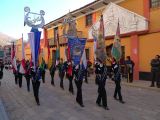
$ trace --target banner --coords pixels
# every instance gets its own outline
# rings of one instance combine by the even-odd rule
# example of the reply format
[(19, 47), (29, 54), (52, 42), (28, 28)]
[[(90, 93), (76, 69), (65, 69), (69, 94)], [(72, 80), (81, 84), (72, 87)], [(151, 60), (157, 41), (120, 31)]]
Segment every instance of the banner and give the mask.
[(82, 55), (83, 51), (85, 47), (86, 42), (86, 38), (82, 38), (72, 37), (73, 38), (68, 38), (68, 46), (70, 49), (71, 57), (72, 61), (73, 59), (74, 65), (78, 65), (80, 62)]
[(25, 72), (26, 74), (26, 70), (25, 67), (26, 69), (25, 60), (25, 55), (24, 46), (23, 37), (23, 33), (22, 36), (22, 58), (20, 68), (20, 73), (24, 74)]
[(39, 52), (40, 42), (41, 32), (38, 31), (38, 29), (33, 29), (33, 27), (30, 33), (28, 33), (28, 37), (30, 42), (31, 52), (32, 56), (32, 60), (34, 64), (34, 70), (36, 70), (36, 65), (38, 62)]
[(120, 39), (120, 31), (119, 22), (118, 22), (116, 34), (114, 40), (111, 52), (112, 56), (117, 60), (115, 61), (119, 61), (121, 59), (122, 53)]

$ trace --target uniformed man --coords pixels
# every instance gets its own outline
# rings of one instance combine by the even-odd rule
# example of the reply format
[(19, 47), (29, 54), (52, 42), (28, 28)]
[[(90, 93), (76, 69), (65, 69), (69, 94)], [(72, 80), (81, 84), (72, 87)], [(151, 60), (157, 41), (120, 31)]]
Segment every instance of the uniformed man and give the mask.
[(19, 83), (19, 86), (21, 89), (22, 85), (22, 73), (20, 73), (20, 65), (21, 65), (20, 61), (18, 61), (17, 66), (17, 71)]
[[(113, 57), (112, 63), (112, 67), (114, 74), (114, 79), (116, 87), (115, 85), (114, 99), (117, 100), (121, 101), (119, 102), (123, 104), (125, 103), (122, 98), (121, 91), (121, 83), (120, 85), (121, 81), (121, 77), (120, 66)], [(118, 100), (117, 95), (118, 93), (119, 98)]]
[(56, 85), (54, 83), (54, 77), (56, 69), (56, 67), (53, 62), (52, 64), (49, 70), (50, 70), (51, 81), (51, 85), (54, 85), (52, 86)]
[(42, 57), (42, 62), (40, 66), (42, 73), (42, 80), (44, 84), (45, 82), (45, 74), (46, 64), (43, 58)]
[(30, 80), (31, 76), (30, 71), (30, 66), (31, 68), (29, 61), (26, 61), (26, 66), (25, 67), (26, 69), (25, 76), (27, 84), (27, 91), (30, 92)]
[(60, 87), (64, 90), (63, 81), (65, 74), (65, 69), (63, 61), (63, 59), (61, 57), (59, 64), (57, 65), (59, 72), (60, 83)]
[[(73, 63), (69, 62), (67, 62), (66, 73), (66, 75), (69, 81), (69, 92), (72, 94), (74, 94), (73, 83), (72, 83), (74, 75), (74, 71), (72, 70), (74, 70), (74, 66)], [(71, 72), (71, 73), (70, 74), (70, 72)]]
[(37, 64), (36, 69), (36, 71), (34, 71), (33, 67), (31, 71), (32, 78), (30, 79), (32, 79), (32, 83), (34, 95), (37, 105), (40, 105), (39, 96), (39, 89), (41, 81), (41, 75), (42, 77), (41, 72), (40, 66), (39, 68)]
[(99, 70), (100, 65), (99, 67), (100, 64), (98, 60), (96, 61), (95, 62), (95, 73), (96, 77), (95, 80), (95, 84), (98, 85), (98, 75), (100, 72), (100, 68)]
[(76, 100), (78, 104), (82, 107), (84, 107), (83, 103), (82, 94), (82, 86), (84, 74), (84, 68), (82, 64), (79, 64), (81, 65), (77, 65), (74, 69), (75, 77), (75, 82), (77, 89), (77, 93)]
[(100, 59), (99, 61), (99, 67), (96, 69), (98, 69), (97, 76), (98, 92), (98, 96), (96, 102), (98, 106), (101, 106), (101, 102), (102, 100), (102, 105), (104, 109), (109, 110), (108, 106), (107, 105), (107, 96), (105, 86), (106, 81), (107, 77), (107, 69), (104, 61), (104, 64)]

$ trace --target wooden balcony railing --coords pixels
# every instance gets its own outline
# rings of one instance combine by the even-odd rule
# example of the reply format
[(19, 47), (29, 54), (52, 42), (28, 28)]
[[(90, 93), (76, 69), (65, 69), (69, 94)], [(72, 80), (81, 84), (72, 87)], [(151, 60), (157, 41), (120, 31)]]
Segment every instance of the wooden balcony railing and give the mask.
[[(64, 37), (64, 35), (60, 35), (62, 36), (59, 36), (59, 44), (61, 45), (62, 44), (66, 44), (68, 42), (67, 38)], [(77, 36), (80, 38), (84, 37), (83, 36), (82, 31), (77, 31)]]
[(52, 39), (48, 39), (49, 43), (49, 46), (55, 46), (56, 45), (56, 41), (55, 43), (54, 38), (50, 38)]

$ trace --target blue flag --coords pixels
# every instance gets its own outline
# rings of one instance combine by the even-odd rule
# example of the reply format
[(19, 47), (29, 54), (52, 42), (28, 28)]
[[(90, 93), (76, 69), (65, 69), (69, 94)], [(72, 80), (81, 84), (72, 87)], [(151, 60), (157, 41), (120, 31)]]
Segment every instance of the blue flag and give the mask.
[(35, 64), (38, 63), (39, 52), (40, 44), (41, 32), (37, 30), (39, 29), (37, 29), (31, 28), (33, 29), (30, 31), (34, 33), (34, 40), (35, 46), (34, 44), (35, 52), (34, 50), (35, 54)]
[(86, 42), (86, 38), (82, 38), (72, 37), (70, 38), (68, 38), (68, 47), (70, 48), (71, 56), (72, 61), (73, 59), (74, 65), (78, 65), (79, 64), (84, 50)]

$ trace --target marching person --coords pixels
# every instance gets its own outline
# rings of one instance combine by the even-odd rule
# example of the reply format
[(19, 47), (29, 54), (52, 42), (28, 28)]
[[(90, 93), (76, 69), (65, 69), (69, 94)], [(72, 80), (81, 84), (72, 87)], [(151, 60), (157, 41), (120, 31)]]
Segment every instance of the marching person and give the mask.
[[(118, 63), (116, 62), (115, 58), (113, 58), (112, 63), (112, 67), (114, 74), (114, 79), (115, 83), (116, 87), (115, 85), (114, 98), (116, 100), (117, 100), (121, 101), (119, 102), (123, 104), (125, 103), (122, 98), (121, 91), (121, 78), (120, 67)], [(117, 93), (119, 97), (119, 100), (117, 97)]]
[(84, 74), (84, 68), (82, 64), (78, 65), (77, 65), (74, 70), (75, 76), (75, 83), (77, 88), (77, 92), (76, 101), (81, 107), (84, 107), (83, 103), (82, 94), (82, 86)]
[(27, 84), (27, 91), (30, 92), (30, 77), (31, 79), (30, 70), (30, 66), (31, 68), (29, 61), (26, 61), (26, 64), (25, 69), (26, 69), (25, 76)]
[(127, 70), (128, 77), (127, 78), (130, 83), (134, 82), (133, 81), (134, 65), (135, 65), (133, 61), (131, 60), (130, 56), (127, 56), (127, 60), (125, 62)]
[[(151, 63), (151, 72), (152, 78), (150, 87), (154, 87), (155, 85), (155, 81), (157, 84), (159, 80), (160, 72), (160, 59), (159, 61), (160, 56), (158, 55), (157, 54), (153, 60), (152, 58), (150, 65)], [(157, 85), (158, 88), (158, 83)]]
[(55, 85), (54, 82), (54, 77), (56, 69), (56, 67), (52, 61), (52, 64), (49, 70), (50, 71), (51, 81), (51, 85), (55, 86), (53, 85)]
[[(67, 62), (66, 71), (66, 75), (69, 81), (69, 92), (73, 94), (74, 94), (73, 83), (72, 83), (74, 75), (73, 71), (74, 69), (73, 64), (70, 63), (72, 62)], [(71, 73), (70, 74), (70, 72), (71, 72)]]
[(99, 67), (96, 69), (98, 69), (97, 76), (98, 92), (98, 96), (96, 102), (98, 106), (101, 106), (101, 102), (102, 100), (102, 105), (105, 110), (109, 110), (107, 103), (107, 96), (105, 87), (107, 76), (107, 69), (105, 64), (105, 60), (104, 63), (100, 60), (98, 60), (99, 62)]
[(65, 74), (65, 69), (63, 61), (63, 59), (61, 57), (59, 64), (57, 65), (59, 72), (60, 83), (60, 87), (64, 90), (63, 81)]
[(3, 62), (0, 62), (0, 86), (1, 84), (1, 80), (3, 77), (3, 70), (4, 66)]
[(21, 89), (22, 85), (22, 73), (20, 73), (20, 65), (21, 67), (20, 61), (18, 61), (17, 66), (17, 71), (19, 83), (19, 86)]
[(32, 83), (34, 95), (37, 105), (40, 105), (39, 96), (39, 89), (41, 81), (41, 75), (42, 77), (41, 73), (42, 75), (41, 70), (41, 69), (38, 65), (37, 63), (36, 67), (36, 71), (35, 72), (33, 68), (31, 68), (31, 72), (32, 78), (31, 76), (32, 82)]
[(95, 73), (96, 77), (95, 80), (95, 84), (98, 85), (98, 75), (100, 72), (100, 67), (99, 69), (100, 65), (99, 67), (99, 61), (97, 59), (95, 62), (94, 68), (95, 66)]
[(42, 74), (41, 72), (42, 78), (43, 83), (45, 83), (45, 74), (46, 64), (43, 58), (42, 57), (42, 62), (40, 66), (41, 70)]
[[(12, 64), (13, 73), (15, 78), (15, 83), (17, 86), (18, 82), (18, 72), (13, 66)], [(17, 67), (17, 63), (16, 61), (16, 65)]]

